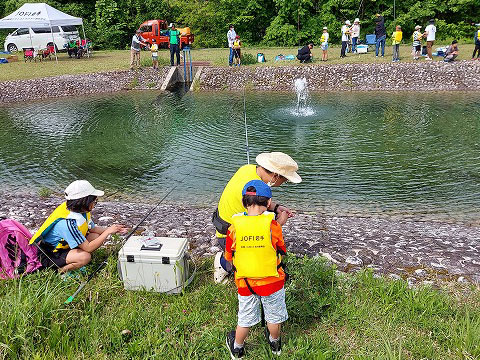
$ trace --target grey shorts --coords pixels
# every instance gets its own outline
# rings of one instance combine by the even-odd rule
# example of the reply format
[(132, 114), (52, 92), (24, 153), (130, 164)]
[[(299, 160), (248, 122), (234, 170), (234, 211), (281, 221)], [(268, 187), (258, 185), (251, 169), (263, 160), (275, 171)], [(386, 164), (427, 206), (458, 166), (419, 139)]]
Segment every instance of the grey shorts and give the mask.
[(263, 304), (266, 322), (273, 324), (277, 324), (282, 323), (288, 319), (288, 315), (285, 300), (285, 289), (283, 288), (268, 296), (260, 296), (256, 295), (244, 296), (238, 295), (239, 304), (238, 317), (238, 326), (243, 327), (251, 327), (257, 324), (261, 321), (261, 315), (260, 302)]

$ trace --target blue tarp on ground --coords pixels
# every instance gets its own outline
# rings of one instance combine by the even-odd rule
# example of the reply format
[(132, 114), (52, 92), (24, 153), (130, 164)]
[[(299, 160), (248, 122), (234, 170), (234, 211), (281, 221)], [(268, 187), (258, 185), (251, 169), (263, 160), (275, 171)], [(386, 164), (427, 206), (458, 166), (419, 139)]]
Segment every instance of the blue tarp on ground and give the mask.
[(7, 59), (3, 58), (0, 58), (0, 64), (3, 63), (8, 63)]

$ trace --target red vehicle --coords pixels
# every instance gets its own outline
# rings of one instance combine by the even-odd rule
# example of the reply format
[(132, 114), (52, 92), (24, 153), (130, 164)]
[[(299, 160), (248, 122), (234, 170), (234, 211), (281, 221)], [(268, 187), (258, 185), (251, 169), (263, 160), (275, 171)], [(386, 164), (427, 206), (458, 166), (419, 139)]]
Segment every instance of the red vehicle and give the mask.
[[(148, 20), (140, 25), (139, 30), (141, 31), (141, 35), (146, 41), (150, 46), (152, 43), (152, 39), (155, 38), (159, 48), (168, 48), (169, 41), (168, 32), (168, 24), (166, 20)], [(193, 43), (194, 39), (194, 35), (190, 33), (190, 27), (176, 29), (180, 31), (181, 36), (180, 37), (181, 47), (189, 46)]]

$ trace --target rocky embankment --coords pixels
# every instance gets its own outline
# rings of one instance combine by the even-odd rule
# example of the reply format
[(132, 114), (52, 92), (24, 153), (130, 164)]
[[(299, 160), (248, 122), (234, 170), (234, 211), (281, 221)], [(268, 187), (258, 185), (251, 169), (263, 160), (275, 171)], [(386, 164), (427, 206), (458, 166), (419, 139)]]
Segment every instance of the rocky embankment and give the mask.
[[(252, 90), (277, 91), (291, 91), (295, 78), (306, 77), (309, 91), (480, 91), (480, 62), (468, 61), (460, 61), (452, 63), (445, 63), (441, 61), (429, 62), (421, 62), (324, 65), (315, 64), (309, 65), (242, 67), (237, 68), (223, 67), (204, 67), (194, 88), (207, 91), (240, 90), (245, 87)], [(0, 103), (8, 103), (71, 96), (114, 92), (131, 89), (148, 90), (159, 90), (167, 76), (170, 67), (164, 67), (156, 71), (150, 68), (133, 71), (116, 71), (88, 74), (65, 75), (39, 79), (8, 81), (0, 83)]]
[[(288, 221), (283, 230), (288, 250), (298, 255), (324, 256), (344, 271), (356, 271), (363, 268), (371, 268), (376, 274), (383, 274), (395, 278), (403, 277), (411, 284), (446, 280), (451, 281), (480, 283), (480, 227), (461, 224), (404, 220), (386, 218), (333, 216), (312, 212), (307, 213), (297, 212), (296, 216)], [(211, 222), (213, 207), (197, 206), (189, 204), (161, 204), (142, 225), (142, 231), (153, 232), (158, 236), (188, 237), (191, 253), (195, 256), (210, 256), (219, 251)], [(52, 210), (63, 200), (59, 197), (41, 198), (35, 195), (3, 193), (0, 208), (0, 216), (13, 218), (21, 222), (33, 231), (37, 229)], [(94, 221), (100, 225), (107, 225), (116, 222), (132, 226), (138, 223), (151, 208), (153, 204), (115, 200), (99, 202), (94, 211)]]
[(158, 70), (154, 70), (150, 68), (143, 68), (133, 71), (115, 71), (87, 74), (64, 75), (46, 78), (24, 80), (6, 81), (0, 83), (0, 103), (6, 103), (72, 96), (116, 92), (123, 90), (140, 89), (138, 90), (153, 89), (160, 89), (167, 75), (169, 68), (164, 66)]
[(418, 62), (391, 63), (345, 64), (336, 65), (270, 66), (230, 68), (204, 68), (200, 77), (199, 88), (203, 90), (239, 90), (245, 87), (256, 90), (279, 91), (291, 91), (295, 78), (306, 77), (309, 90), (314, 91), (460, 91), (480, 91), (480, 62), (470, 61), (461, 61), (450, 63), (445, 63), (441, 61), (429, 62)]

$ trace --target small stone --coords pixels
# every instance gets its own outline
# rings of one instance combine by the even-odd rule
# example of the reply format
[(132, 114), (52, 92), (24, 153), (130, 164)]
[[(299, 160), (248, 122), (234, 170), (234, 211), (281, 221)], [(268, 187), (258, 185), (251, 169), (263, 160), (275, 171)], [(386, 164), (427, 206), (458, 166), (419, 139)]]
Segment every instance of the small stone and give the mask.
[(106, 222), (114, 219), (113, 217), (109, 216), (102, 216), (104, 217), (100, 217), (98, 220), (98, 222)]
[(401, 280), (402, 278), (397, 274), (389, 274), (388, 277), (393, 280)]
[(126, 329), (125, 329), (121, 331), (122, 336), (126, 337), (131, 336), (132, 332), (130, 330)]
[(464, 276), (460, 276), (459, 278), (458, 276), (457, 282), (462, 283), (468, 283), (468, 281)]
[(356, 256), (350, 256), (346, 258), (345, 261), (347, 264), (358, 265), (360, 266), (363, 265), (363, 260)]

